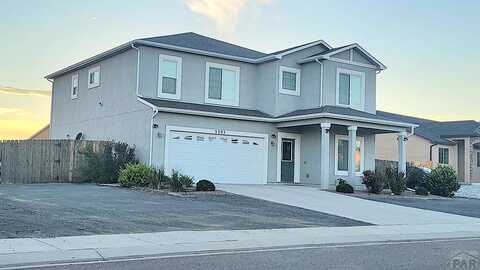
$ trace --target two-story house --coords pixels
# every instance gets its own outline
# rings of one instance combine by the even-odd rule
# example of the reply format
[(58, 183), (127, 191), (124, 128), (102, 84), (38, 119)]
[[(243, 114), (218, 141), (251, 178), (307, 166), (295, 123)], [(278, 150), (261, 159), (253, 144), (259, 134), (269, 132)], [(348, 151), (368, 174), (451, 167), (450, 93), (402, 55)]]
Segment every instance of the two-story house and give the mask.
[(376, 75), (387, 68), (357, 43), (336, 48), (321, 40), (270, 53), (264, 53), (193, 33), (172, 35), (134, 40), (46, 76), (53, 83), (51, 138), (76, 138), (123, 141), (135, 146), (138, 157), (144, 162), (168, 170), (177, 169), (198, 179), (210, 179), (219, 183), (257, 184), (279, 182), (317, 184), (326, 189), (334, 187), (336, 178), (344, 178), (359, 187), (361, 171), (375, 168), (375, 133), (393, 133), (398, 137), (400, 168), (405, 171), (405, 139), (413, 130), (414, 125), (376, 115)]

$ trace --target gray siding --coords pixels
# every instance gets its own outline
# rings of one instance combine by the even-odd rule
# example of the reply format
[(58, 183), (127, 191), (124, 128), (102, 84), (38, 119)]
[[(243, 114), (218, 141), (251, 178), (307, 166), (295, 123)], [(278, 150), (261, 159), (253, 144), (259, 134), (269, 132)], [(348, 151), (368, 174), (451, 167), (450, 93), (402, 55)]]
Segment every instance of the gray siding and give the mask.
[[(147, 139), (149, 131), (149, 119), (152, 110), (136, 101), (136, 63), (137, 57), (133, 49), (104, 60), (99, 63), (62, 76), (55, 79), (53, 84), (51, 126), (51, 139), (66, 139), (68, 134), (72, 140), (80, 132), (84, 133), (85, 139), (94, 140), (113, 140), (125, 142), (136, 146), (139, 157), (144, 158), (148, 148)], [(99, 87), (90, 89), (87, 88), (88, 69), (99, 64), (101, 68), (101, 83)], [(71, 79), (74, 74), (79, 74), (79, 87), (77, 99), (71, 99)]]

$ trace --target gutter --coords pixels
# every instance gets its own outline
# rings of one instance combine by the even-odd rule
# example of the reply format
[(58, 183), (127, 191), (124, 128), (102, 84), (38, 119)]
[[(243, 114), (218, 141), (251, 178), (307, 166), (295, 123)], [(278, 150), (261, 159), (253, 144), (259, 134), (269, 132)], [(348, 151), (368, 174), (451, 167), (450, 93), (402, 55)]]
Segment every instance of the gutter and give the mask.
[(156, 115), (157, 115), (159, 111), (156, 109), (155, 108), (153, 115), (152, 113), (151, 121), (150, 130), (151, 128), (150, 135), (150, 141), (149, 158), (149, 166), (152, 166), (153, 147), (153, 139), (154, 119)]
[(136, 79), (136, 96), (142, 96), (139, 93), (139, 83), (140, 65), (140, 49), (138, 47), (137, 48), (133, 42), (131, 45), (131, 47), (137, 51), (137, 62)]

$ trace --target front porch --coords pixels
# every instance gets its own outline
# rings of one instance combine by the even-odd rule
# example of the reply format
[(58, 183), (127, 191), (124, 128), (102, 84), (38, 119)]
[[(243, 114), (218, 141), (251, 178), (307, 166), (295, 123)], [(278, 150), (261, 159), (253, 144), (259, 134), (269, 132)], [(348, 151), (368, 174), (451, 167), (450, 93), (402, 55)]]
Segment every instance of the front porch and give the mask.
[(364, 170), (375, 170), (375, 134), (390, 133), (396, 133), (399, 150), (399, 171), (406, 172), (406, 151), (405, 142), (414, 129), (410, 124), (369, 119), (353, 120), (341, 119), (342, 115), (337, 117), (303, 120), (278, 123), (277, 128), (279, 129), (277, 141), (277, 183), (293, 183), (318, 185), (323, 189), (334, 189), (338, 178), (344, 179), (357, 189), (364, 189), (360, 179)]

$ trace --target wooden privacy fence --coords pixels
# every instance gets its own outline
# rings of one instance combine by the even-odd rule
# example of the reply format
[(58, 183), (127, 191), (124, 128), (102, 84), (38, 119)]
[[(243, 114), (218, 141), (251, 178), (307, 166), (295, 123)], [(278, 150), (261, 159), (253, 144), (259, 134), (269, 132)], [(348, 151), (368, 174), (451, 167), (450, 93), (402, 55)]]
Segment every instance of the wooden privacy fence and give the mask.
[(376, 171), (383, 172), (385, 172), (386, 168), (398, 169), (398, 163), (397, 161), (383, 160), (376, 159), (375, 162), (375, 167)]
[(100, 151), (107, 144), (112, 142), (100, 141), (84, 141), (62, 140), (13, 140), (11, 141), (0, 141), (0, 183), (12, 183), (19, 184), (57, 182), (77, 182), (80, 180), (76, 172), (84, 164), (85, 159), (81, 153), (87, 146), (91, 145), (95, 151)]

